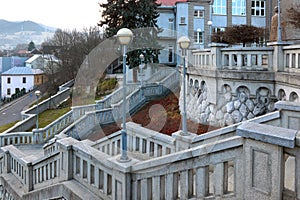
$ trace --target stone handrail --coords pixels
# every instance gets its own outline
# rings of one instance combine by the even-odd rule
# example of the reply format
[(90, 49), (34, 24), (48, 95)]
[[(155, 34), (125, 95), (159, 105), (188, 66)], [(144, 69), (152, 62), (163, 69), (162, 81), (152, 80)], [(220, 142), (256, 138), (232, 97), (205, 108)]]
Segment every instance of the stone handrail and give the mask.
[(86, 134), (90, 132), (97, 125), (103, 124), (107, 124), (111, 123), (115, 121), (114, 119), (113, 112), (111, 108), (107, 109), (103, 109), (95, 111), (87, 112), (86, 112), (84, 116), (75, 121), (59, 133), (62, 135), (65, 135), (79, 139), (80, 138), (86, 136)]
[[(73, 151), (74, 164), (72, 169), (72, 175), (74, 179), (83, 185), (87, 187), (92, 191), (98, 195), (103, 198), (112, 198), (116, 192), (117, 188), (118, 187), (114, 187), (116, 182), (123, 181), (121, 180), (117, 180), (113, 174), (113, 169), (111, 168), (111, 164), (109, 160), (110, 156), (106, 154), (99, 151), (88, 144), (83, 144), (80, 143), (73, 145)], [(89, 160), (85, 159), (89, 156)]]
[(13, 145), (31, 144), (33, 144), (33, 140), (34, 141), (32, 132), (20, 132), (16, 133), (2, 134), (0, 136), (0, 146)]
[(211, 68), (211, 58), (212, 54), (210, 49), (204, 49), (202, 50), (196, 50), (192, 52), (193, 58), (193, 66), (195, 66), (197, 68)]
[(96, 144), (92, 147), (102, 152), (111, 156), (117, 155), (120, 154), (121, 150), (121, 132), (119, 131), (116, 132), (110, 135), (104, 137), (100, 139), (95, 142)]
[(33, 129), (33, 134), (35, 137), (34, 142), (38, 144), (42, 144), (52, 138), (59, 133), (60, 133), (60, 131), (69, 126), (73, 121), (73, 112), (72, 110), (57, 119), (48, 125), (46, 127), (37, 129)]
[(193, 65), (197, 68), (223, 69), (239, 69), (255, 71), (258, 70), (264, 70), (273, 71), (273, 55), (274, 47), (240, 47), (222, 48), (225, 46), (212, 46), (211, 49), (198, 50), (192, 51), (193, 59)]
[(158, 199), (162, 198), (169, 199), (197, 199), (201, 198), (232, 197), (239, 199), (243, 199), (243, 180), (235, 177), (243, 176), (243, 161), (241, 157), (243, 150), (243, 138), (236, 136), (231, 138), (219, 141), (217, 144), (207, 144), (179, 152), (157, 158), (136, 163), (131, 167), (132, 183), (132, 198), (137, 199), (141, 197)]
[(39, 159), (32, 162), (31, 172), (32, 176), (33, 188), (34, 190), (42, 188), (49, 185), (49, 184), (56, 183), (59, 181), (61, 174), (60, 168), (61, 166), (61, 156), (59, 152), (57, 152), (50, 155), (45, 156)]
[(4, 153), (3, 173), (12, 173), (20, 182), (24, 187), (25, 191), (29, 192), (33, 189), (32, 174), (32, 170), (31, 166), (32, 158), (15, 147), (13, 146), (7, 146), (2, 148), (2, 149)]
[(175, 139), (170, 136), (142, 127), (139, 125), (128, 121), (127, 126), (127, 131), (128, 149), (130, 152), (137, 153), (144, 156), (145, 158), (158, 157), (170, 154), (175, 152)]
[(285, 46), (283, 47), (284, 65), (284, 71), (289, 72), (300, 72), (299, 67), (300, 69), (300, 45), (288, 45), (290, 46)]
[[(128, 122), (126, 126), (127, 134), (128, 148), (129, 154), (134, 154), (142, 159), (147, 159), (155, 157), (158, 157), (170, 154), (175, 152), (175, 139), (170, 136), (154, 131), (144, 128), (139, 125), (132, 122)], [(93, 147), (111, 156), (115, 155), (120, 154), (121, 142), (121, 130), (111, 135), (105, 137), (97, 141)]]
[[(104, 99), (96, 101), (96, 106), (97, 110), (103, 109), (106, 108), (110, 108), (112, 103), (113, 104), (118, 102), (122, 99), (123, 95), (123, 87), (121, 87), (119, 88), (111, 94), (107, 95)], [(126, 84), (126, 94), (128, 95), (138, 88), (138, 84), (134, 84), (130, 83), (132, 84)]]
[(257, 47), (253, 48), (249, 47), (244, 47), (242, 48), (227, 48), (221, 49), (222, 55), (222, 69), (236, 69), (257, 70), (267, 70), (272, 71), (273, 69), (273, 48), (271, 47)]

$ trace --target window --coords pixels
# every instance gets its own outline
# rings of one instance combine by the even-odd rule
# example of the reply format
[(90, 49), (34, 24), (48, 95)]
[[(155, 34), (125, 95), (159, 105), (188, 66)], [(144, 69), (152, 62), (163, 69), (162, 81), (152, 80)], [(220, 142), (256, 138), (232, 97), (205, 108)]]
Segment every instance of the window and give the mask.
[(213, 14), (226, 15), (226, 0), (215, 0), (213, 6)]
[(26, 77), (23, 77), (22, 79), (22, 83), (26, 83)]
[(251, 15), (254, 16), (265, 16), (265, 1), (253, 0), (252, 0), (251, 5)]
[(203, 43), (203, 32), (199, 30), (198, 30), (194, 32), (194, 42), (199, 44), (202, 43)]
[(240, 15), (244, 16), (246, 13), (246, 5), (245, 0), (232, 0), (232, 15)]
[(11, 89), (9, 87), (7, 90), (7, 95), (11, 95)]
[(218, 33), (226, 31), (225, 30), (225, 28), (223, 27), (213, 27), (213, 33)]
[(204, 16), (204, 10), (195, 10), (194, 13), (194, 17), (201, 18), (205, 17)]
[(168, 62), (171, 63), (173, 62), (173, 48), (171, 45), (168, 50), (169, 50), (168, 53)]
[(11, 78), (9, 76), (7, 79), (7, 83), (10, 84), (11, 82)]
[(185, 24), (185, 17), (181, 17), (180, 20), (180, 24)]

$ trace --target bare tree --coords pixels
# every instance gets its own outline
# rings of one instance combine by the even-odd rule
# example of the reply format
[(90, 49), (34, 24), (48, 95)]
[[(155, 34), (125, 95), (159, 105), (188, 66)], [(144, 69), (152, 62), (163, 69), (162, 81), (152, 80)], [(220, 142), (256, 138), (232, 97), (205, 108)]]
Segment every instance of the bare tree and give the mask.
[(296, 28), (300, 28), (300, 3), (294, 3), (292, 7), (287, 10), (287, 13), (289, 21), (288, 22), (294, 26)]

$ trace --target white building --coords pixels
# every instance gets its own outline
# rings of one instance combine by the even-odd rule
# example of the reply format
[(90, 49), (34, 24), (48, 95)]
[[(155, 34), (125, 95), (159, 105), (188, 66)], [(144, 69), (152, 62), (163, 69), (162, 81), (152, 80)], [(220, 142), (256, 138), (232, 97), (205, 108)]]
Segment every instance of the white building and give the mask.
[(10, 97), (14, 94), (19, 92), (24, 88), (26, 92), (27, 92), (33, 89), (36, 84), (35, 83), (40, 81), (34, 80), (37, 78), (41, 79), (40, 78), (43, 73), (43, 71), (38, 69), (31, 69), (28, 67), (14, 67), (9, 70), (1, 74), (1, 94), (2, 98), (9, 97)]

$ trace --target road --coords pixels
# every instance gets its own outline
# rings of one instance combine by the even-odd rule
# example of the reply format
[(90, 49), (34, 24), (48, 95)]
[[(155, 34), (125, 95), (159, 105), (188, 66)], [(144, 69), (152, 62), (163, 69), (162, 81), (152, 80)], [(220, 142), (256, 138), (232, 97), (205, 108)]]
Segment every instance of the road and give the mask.
[(29, 105), (36, 101), (35, 95), (33, 90), (32, 92), (25, 95), (11, 102), (0, 107), (0, 126), (13, 122), (18, 121), (16, 120), (21, 120), (21, 111), (22, 111), (28, 108)]

